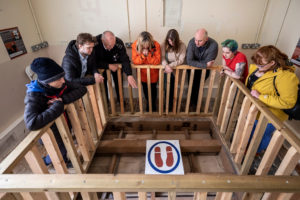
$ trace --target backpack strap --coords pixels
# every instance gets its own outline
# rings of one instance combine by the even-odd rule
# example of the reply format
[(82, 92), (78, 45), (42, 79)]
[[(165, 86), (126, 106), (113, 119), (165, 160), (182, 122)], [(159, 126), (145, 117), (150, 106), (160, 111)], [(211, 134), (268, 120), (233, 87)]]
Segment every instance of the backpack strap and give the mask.
[(274, 76), (273, 81), (273, 83), (277, 96), (281, 96), (280, 95), (276, 87), (275, 82), (277, 76)]

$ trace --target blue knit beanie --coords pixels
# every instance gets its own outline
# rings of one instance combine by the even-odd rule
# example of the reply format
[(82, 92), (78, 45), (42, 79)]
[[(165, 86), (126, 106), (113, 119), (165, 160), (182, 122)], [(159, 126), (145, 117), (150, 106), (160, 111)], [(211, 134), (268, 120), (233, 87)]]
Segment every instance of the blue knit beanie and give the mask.
[(38, 78), (39, 81), (46, 84), (50, 83), (64, 77), (65, 73), (62, 67), (59, 66), (56, 62), (49, 58), (41, 57), (34, 59), (31, 65), (31, 70), (37, 74)]

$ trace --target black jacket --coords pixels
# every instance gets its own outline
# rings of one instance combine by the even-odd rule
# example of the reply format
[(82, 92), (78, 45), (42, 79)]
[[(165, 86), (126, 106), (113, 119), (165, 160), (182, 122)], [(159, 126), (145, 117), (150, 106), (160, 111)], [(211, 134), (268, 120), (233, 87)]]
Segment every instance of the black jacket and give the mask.
[[(66, 81), (67, 88), (63, 93), (61, 97), (63, 101), (56, 101), (50, 106), (46, 103), (52, 98), (47, 96), (49, 95), (43, 86), (36, 81), (33, 81), (29, 84), (27, 84), (28, 89), (27, 90), (24, 102), (25, 104), (24, 119), (26, 127), (30, 130), (35, 130), (39, 129), (43, 127), (54, 120), (61, 115), (64, 111), (64, 104), (68, 104), (82, 97), (87, 91), (86, 87), (78, 84), (71, 83)], [(50, 94), (51, 96), (54, 94)]]
[(132, 75), (132, 71), (131, 67), (130, 60), (127, 54), (126, 49), (123, 42), (120, 38), (116, 37), (116, 43), (114, 47), (109, 51), (104, 48), (101, 38), (102, 34), (101, 34), (97, 36), (96, 35), (97, 43), (98, 43), (94, 48), (96, 56), (97, 67), (103, 69), (108, 69), (108, 65), (110, 64), (121, 63), (122, 65), (122, 69), (125, 73), (127, 76)]
[[(65, 52), (65, 55), (62, 62), (62, 66), (66, 74), (65, 79), (71, 82), (74, 82), (79, 83), (82, 85), (90, 85), (95, 84), (95, 80), (94, 76), (90, 77), (88, 77), (80, 78), (82, 70), (82, 66), (78, 50), (75, 44), (76, 42), (77, 41), (73, 40), (68, 44), (68, 46)], [(88, 57), (87, 64), (87, 69), (86, 76), (87, 74), (91, 75), (94, 75), (94, 73), (98, 73), (96, 66), (96, 64), (95, 55), (94, 50), (91, 55)]]

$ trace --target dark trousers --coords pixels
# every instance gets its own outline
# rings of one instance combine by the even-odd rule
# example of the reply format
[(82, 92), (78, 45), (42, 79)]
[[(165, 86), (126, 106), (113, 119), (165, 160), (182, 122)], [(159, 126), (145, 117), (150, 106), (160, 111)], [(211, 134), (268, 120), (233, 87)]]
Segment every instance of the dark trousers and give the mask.
[[(202, 70), (195, 70), (193, 83), (192, 87), (191, 100), (190, 104), (195, 106), (197, 105), (199, 89), (200, 85)], [(205, 80), (209, 77), (210, 73), (210, 70), (207, 70), (206, 73)], [(190, 70), (187, 71), (188, 75), (188, 80), (190, 80)]]
[[(175, 77), (173, 73), (171, 73), (170, 78), (170, 92), (169, 96), (170, 94), (169, 99), (169, 111), (172, 111), (173, 107), (174, 90), (174, 87)], [(165, 98), (166, 100), (167, 90), (167, 73), (165, 73), (164, 76), (164, 84)]]
[[(115, 86), (116, 93), (118, 102), (120, 102), (119, 88), (118, 81), (118, 75), (117, 71), (115, 72), (111, 71), (112, 77), (114, 78), (112, 78), (114, 82)], [(107, 100), (108, 102), (108, 93), (107, 78), (107, 74), (105, 70), (103, 74), (104, 80), (105, 89), (106, 93)], [(122, 75), (122, 70), (121, 73)]]
[[(157, 89), (156, 87), (157, 83), (151, 83), (151, 89), (152, 105), (152, 111), (156, 111), (156, 103), (157, 93)], [(142, 83), (144, 95), (146, 99), (147, 102), (146, 111), (149, 111), (149, 105), (148, 90), (147, 83), (143, 82)]]

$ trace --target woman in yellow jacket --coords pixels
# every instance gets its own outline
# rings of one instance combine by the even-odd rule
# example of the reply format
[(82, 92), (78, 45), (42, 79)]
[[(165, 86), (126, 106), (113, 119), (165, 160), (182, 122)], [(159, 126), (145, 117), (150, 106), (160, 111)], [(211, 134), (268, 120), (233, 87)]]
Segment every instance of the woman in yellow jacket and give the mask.
[[(251, 95), (258, 99), (267, 105), (273, 114), (283, 121), (288, 119), (288, 115), (284, 113), (282, 109), (288, 109), (293, 107), (297, 101), (298, 87), (299, 80), (294, 72), (294, 70), (288, 63), (288, 56), (280, 51), (276, 47), (272, 45), (267, 45), (269, 46), (264, 46), (258, 49), (252, 57), (252, 61), (256, 64), (251, 64), (249, 70), (249, 74), (246, 80), (246, 85), (251, 92)], [(272, 124), (268, 124), (261, 144), (258, 151), (265, 150), (271, 138), (272, 133), (275, 129)], [(275, 88), (276, 87), (278, 92), (280, 96), (277, 95)]]

